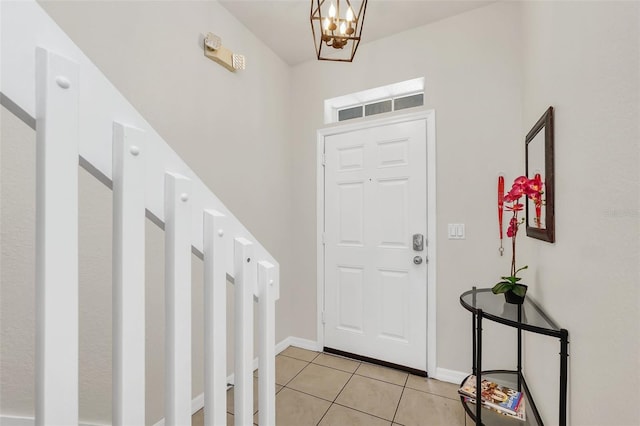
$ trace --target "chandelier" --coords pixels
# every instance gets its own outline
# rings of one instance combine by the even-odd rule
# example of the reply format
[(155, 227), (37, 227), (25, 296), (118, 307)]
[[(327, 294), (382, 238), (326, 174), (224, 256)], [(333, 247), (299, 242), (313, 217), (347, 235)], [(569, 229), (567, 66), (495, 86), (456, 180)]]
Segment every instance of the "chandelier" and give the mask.
[(318, 60), (322, 60), (348, 62), (352, 61), (361, 39), (361, 34), (366, 10), (367, 0), (311, 0), (311, 11), (310, 18), (316, 52)]

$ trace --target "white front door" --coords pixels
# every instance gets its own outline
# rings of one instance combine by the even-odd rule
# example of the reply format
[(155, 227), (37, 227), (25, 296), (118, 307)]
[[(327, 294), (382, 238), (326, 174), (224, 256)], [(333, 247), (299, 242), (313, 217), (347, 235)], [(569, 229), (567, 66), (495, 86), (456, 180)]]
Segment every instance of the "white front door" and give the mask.
[[(325, 347), (419, 370), (426, 371), (427, 313), (427, 278), (426, 245), (427, 241), (426, 120), (415, 120), (325, 136), (325, 287), (324, 331)], [(423, 251), (414, 250), (413, 239), (414, 233), (424, 236), (425, 247)]]

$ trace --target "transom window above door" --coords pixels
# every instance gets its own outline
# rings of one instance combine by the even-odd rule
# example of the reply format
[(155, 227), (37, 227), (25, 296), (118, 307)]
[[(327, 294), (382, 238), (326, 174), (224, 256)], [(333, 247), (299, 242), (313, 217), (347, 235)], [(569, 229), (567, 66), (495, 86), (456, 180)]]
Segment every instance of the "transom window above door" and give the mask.
[(424, 106), (424, 78), (418, 78), (393, 84), (325, 100), (325, 109), (324, 120), (325, 124), (338, 122), (415, 107)]

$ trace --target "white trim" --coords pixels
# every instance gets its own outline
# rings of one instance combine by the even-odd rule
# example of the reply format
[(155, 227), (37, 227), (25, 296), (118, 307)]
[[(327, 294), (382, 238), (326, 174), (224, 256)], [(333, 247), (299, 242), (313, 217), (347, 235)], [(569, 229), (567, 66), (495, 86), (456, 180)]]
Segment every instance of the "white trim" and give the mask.
[[(317, 132), (317, 153), (316, 157), (317, 167), (317, 187), (316, 191), (317, 203), (316, 201), (317, 210), (316, 214), (317, 220), (317, 237), (316, 241), (317, 249), (317, 279), (316, 283), (317, 295), (317, 342), (320, 347), (324, 347), (324, 246), (325, 242), (324, 233), (324, 203), (325, 199), (324, 178), (324, 160), (325, 156), (324, 151), (324, 141), (326, 128), (322, 134), (320, 129)], [(342, 126), (349, 126), (348, 124)]]
[(459, 385), (471, 373), (463, 372), (441, 368), (437, 368), (434, 376), (431, 376), (431, 378), (442, 381), (452, 383)]
[(322, 162), (324, 151), (324, 141), (327, 136), (376, 127), (418, 120), (426, 120), (427, 126), (427, 230), (428, 239), (426, 249), (429, 264), (427, 276), (427, 372), (437, 372), (436, 299), (436, 221), (436, 129), (435, 110), (422, 110), (415, 112), (395, 115), (382, 118), (338, 125), (317, 130), (317, 153), (316, 157), (317, 171), (317, 313), (317, 336), (319, 349), (324, 347), (324, 328), (322, 318), (324, 307), (324, 249), (323, 244), (324, 222), (324, 168)]
[(276, 355), (280, 353), (290, 346), (294, 346), (303, 349), (314, 351), (322, 351), (322, 346), (316, 341), (311, 340), (297, 337), (293, 336), (289, 336), (277, 344), (276, 343), (275, 349)]
[(436, 140), (436, 121), (435, 110), (428, 110), (427, 115), (427, 220), (427, 230), (428, 234), (427, 249), (427, 253), (429, 266), (427, 269), (428, 273), (427, 302), (427, 367), (428, 371), (437, 371), (437, 352), (436, 348), (437, 340), (436, 314), (437, 288), (436, 272), (437, 268), (437, 216), (436, 201), (437, 197), (436, 172)]

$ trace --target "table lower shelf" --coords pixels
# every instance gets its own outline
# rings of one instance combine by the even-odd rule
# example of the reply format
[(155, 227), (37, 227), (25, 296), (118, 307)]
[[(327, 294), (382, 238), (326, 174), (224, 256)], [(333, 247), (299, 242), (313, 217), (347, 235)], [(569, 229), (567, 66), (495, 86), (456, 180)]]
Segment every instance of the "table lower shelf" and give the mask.
[[(499, 413), (487, 408), (482, 408), (481, 417), (482, 425), (487, 426), (526, 426), (531, 425), (540, 426), (544, 425), (527, 386), (524, 377), (520, 375), (522, 390), (524, 396), (525, 406), (526, 420), (524, 421)], [(489, 380), (499, 384), (514, 389), (518, 389), (518, 372), (509, 370), (490, 370), (481, 372), (481, 378)], [(461, 402), (468, 416), (475, 422), (476, 420), (476, 408), (475, 404), (467, 400), (464, 396), (460, 396)], [(466, 378), (461, 384), (465, 382)]]

